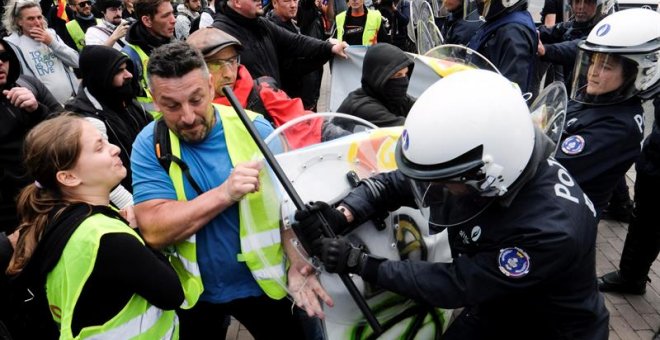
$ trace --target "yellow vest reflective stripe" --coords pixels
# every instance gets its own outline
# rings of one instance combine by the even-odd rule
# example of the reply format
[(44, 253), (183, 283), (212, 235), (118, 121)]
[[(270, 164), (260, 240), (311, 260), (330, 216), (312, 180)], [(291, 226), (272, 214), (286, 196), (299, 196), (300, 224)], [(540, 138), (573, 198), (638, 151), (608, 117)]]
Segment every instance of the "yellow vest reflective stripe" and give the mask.
[[(284, 252), (281, 243), (279, 224), (279, 204), (275, 202), (268, 202), (266, 198), (275, 197), (275, 189), (267, 171), (262, 171), (260, 175), (260, 191), (246, 196), (239, 203), (239, 231), (242, 253), (237, 255), (237, 260), (245, 262), (262, 290), (272, 299), (282, 299), (287, 293), (283, 287), (286, 282)], [(169, 257), (183, 284), (186, 300), (184, 308), (192, 308), (203, 291), (203, 287), (196, 258), (196, 241), (194, 235), (186, 240), (176, 244), (174, 253)], [(261, 154), (239, 117), (231, 107), (213, 104), (219, 114), (224, 131), (232, 131), (225, 134), (228, 152), (233, 166), (239, 163), (252, 160), (255, 155)], [(186, 200), (181, 169), (175, 162), (170, 162), (169, 174), (174, 186), (178, 200)], [(172, 155), (182, 158), (178, 136), (169, 130), (171, 151)], [(250, 111), (246, 111), (253, 121), (259, 114)], [(200, 292), (197, 287), (202, 287)]]
[[(381, 24), (382, 20), (381, 13), (377, 10), (367, 10), (367, 17), (362, 37), (362, 45), (369, 46), (374, 45), (377, 41), (377, 34)], [(339, 41), (343, 41), (344, 27), (346, 16), (347, 10), (337, 15), (336, 19), (337, 37)]]
[(139, 96), (135, 99), (142, 105), (145, 110), (151, 114), (154, 120), (160, 119), (162, 115), (156, 108), (153, 102), (153, 98), (151, 93), (149, 89), (148, 82), (147, 65), (149, 60), (149, 56), (138, 46), (133, 44), (128, 43), (127, 46), (135, 51), (139, 57), (141, 65), (141, 75), (133, 75), (136, 76), (140, 76), (139, 82), (146, 96)]
[[(77, 20), (72, 20), (65, 24), (69, 34), (74, 42), (79, 52), (84, 48), (85, 44), (85, 33)], [(102, 19), (95, 19), (97, 25), (102, 23)]]
[(60, 259), (54, 268), (47, 276), (46, 289), (48, 300), (54, 320), (60, 325), (60, 339), (178, 339), (178, 319), (174, 311), (166, 311), (152, 305), (139, 295), (134, 294), (121, 311), (105, 324), (83, 328), (75, 338), (71, 329), (74, 309), (86, 282), (93, 270), (101, 237), (109, 233), (126, 233), (132, 235), (144, 243), (135, 232), (120, 220), (97, 213), (85, 219), (74, 232), (65, 247)]

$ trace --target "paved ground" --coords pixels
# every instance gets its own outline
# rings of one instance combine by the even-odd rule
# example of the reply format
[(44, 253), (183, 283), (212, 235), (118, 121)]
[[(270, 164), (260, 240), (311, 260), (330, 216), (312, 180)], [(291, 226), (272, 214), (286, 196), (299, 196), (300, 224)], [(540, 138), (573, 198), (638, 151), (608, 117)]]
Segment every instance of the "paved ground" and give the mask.
[[(647, 286), (647, 291), (644, 296), (626, 295), (605, 293), (607, 307), (610, 313), (610, 339), (620, 339), (624, 340), (635, 339), (652, 339), (654, 334), (660, 327), (660, 260), (656, 259), (649, 274), (651, 281)], [(617, 269), (627, 230), (627, 224), (606, 220), (600, 222), (597, 240), (597, 273), (600, 275)], [(635, 173), (631, 170), (627, 175), (629, 184), (634, 181)]]
[[(656, 259), (649, 274), (651, 281), (648, 285), (646, 294), (642, 296), (615, 294), (605, 293), (606, 304), (611, 316), (610, 321), (610, 340), (652, 340), (654, 333), (660, 329), (660, 260)], [(597, 250), (597, 274), (602, 275), (617, 268), (627, 231), (627, 224), (613, 221), (604, 220), (600, 222), (596, 246)], [(235, 320), (231, 325), (227, 335), (227, 339), (236, 340), (248, 340), (253, 339), (249, 332)], [(329, 79), (324, 77), (321, 98), (319, 102), (319, 113), (327, 106), (328, 100)], [(645, 106), (646, 118), (646, 126), (647, 134), (650, 129), (652, 120), (652, 107), (648, 102)], [(631, 189), (631, 198), (633, 185), (635, 178), (635, 173), (632, 168), (627, 175), (628, 184)], [(327, 68), (325, 74), (328, 74)]]

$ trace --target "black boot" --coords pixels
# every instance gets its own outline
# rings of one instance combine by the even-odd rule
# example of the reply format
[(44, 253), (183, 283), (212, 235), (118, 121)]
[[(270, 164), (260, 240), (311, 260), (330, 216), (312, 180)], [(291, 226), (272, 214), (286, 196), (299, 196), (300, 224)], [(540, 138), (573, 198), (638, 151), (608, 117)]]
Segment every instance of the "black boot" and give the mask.
[(611, 201), (607, 207), (602, 211), (601, 215), (601, 219), (612, 220), (621, 222), (626, 223), (630, 223), (632, 215), (633, 209), (633, 202), (629, 200), (626, 202), (619, 202), (615, 203)]
[(646, 290), (646, 283), (648, 279), (640, 281), (635, 281), (627, 280), (620, 276), (620, 271), (615, 271), (604, 275), (598, 278), (598, 287), (601, 292), (616, 292), (620, 293), (637, 295), (641, 295), (645, 294)]

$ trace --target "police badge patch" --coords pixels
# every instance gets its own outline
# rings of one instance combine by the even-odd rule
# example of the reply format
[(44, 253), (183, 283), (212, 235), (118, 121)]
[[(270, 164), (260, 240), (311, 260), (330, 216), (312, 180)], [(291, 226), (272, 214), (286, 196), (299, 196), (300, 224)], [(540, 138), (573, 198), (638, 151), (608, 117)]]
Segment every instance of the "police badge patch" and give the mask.
[(530, 257), (526, 252), (519, 248), (515, 247), (500, 249), (499, 259), (498, 257), (499, 268), (502, 273), (508, 277), (515, 278), (519, 278), (528, 274), (530, 266)]
[(579, 135), (568, 136), (562, 143), (561, 146), (561, 151), (568, 155), (573, 155), (578, 154), (583, 151), (585, 145), (585, 141), (583, 137)]

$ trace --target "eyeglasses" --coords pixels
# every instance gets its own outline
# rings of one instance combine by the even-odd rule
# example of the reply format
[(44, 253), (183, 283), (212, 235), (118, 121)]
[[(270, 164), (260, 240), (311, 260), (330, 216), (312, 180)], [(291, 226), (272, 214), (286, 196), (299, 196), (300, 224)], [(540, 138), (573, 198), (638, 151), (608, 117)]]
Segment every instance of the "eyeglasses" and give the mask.
[(240, 58), (239, 54), (234, 56), (227, 59), (217, 59), (205, 61), (210, 68), (221, 68), (219, 69), (230, 67), (236, 67), (240, 62)]
[(82, 1), (78, 3), (77, 6), (83, 8), (89, 6), (91, 7), (91, 2), (89, 1)]
[(0, 52), (0, 61), (5, 62), (6, 62), (10, 60), (10, 53), (7, 51), (4, 51)]

